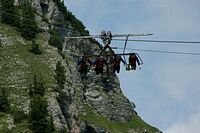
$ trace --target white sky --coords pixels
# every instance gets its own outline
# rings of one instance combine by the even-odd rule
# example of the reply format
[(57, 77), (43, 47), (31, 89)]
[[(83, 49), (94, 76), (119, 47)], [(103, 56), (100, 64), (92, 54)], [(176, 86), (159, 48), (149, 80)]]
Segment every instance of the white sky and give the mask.
[[(200, 75), (200, 56), (154, 53), (140, 52), (134, 51), (140, 55), (144, 62), (141, 70), (127, 72), (123, 69), (119, 75), (122, 89), (128, 98), (136, 104), (136, 110), (143, 119), (150, 124), (160, 129), (166, 133), (191, 133), (196, 131), (199, 132), (200, 128), (198, 125), (200, 122), (200, 87), (199, 89)], [(74, 13), (84, 24), (90, 32), (92, 34), (98, 34), (103, 30), (109, 30), (115, 33), (154, 33), (154, 36), (131, 38), (135, 39), (174, 40), (191, 41), (200, 41), (200, 0), (65, 0), (68, 9)], [(129, 48), (149, 49), (200, 53), (200, 44), (192, 45), (184, 44), (152, 43), (129, 42), (127, 46)], [(112, 41), (113, 46), (123, 47), (124, 42), (116, 42)]]

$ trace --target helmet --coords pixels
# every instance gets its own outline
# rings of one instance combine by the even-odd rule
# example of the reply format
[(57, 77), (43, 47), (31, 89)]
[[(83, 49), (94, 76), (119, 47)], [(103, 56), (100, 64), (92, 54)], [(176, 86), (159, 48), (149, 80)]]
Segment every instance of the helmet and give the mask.
[(106, 31), (102, 30), (104, 31), (101, 31), (101, 36), (105, 36), (106, 35)]

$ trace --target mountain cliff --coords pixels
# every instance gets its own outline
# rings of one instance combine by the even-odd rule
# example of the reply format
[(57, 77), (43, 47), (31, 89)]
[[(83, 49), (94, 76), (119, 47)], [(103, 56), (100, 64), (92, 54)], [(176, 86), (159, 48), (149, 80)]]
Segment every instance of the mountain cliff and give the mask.
[[(131, 102), (126, 98), (121, 90), (118, 77), (113, 73), (100, 75), (96, 75), (92, 66), (86, 76), (77, 72), (76, 63), (79, 55), (83, 55), (84, 53), (93, 54), (98, 53), (101, 48), (98, 43), (94, 40), (89, 39), (67, 40), (64, 39), (65, 36), (89, 35), (89, 33), (85, 28), (81, 21), (77, 20), (73, 14), (67, 10), (62, 2), (58, 0), (43, 1), (42, 5), (38, 0), (32, 0), (31, 5), (34, 9), (35, 20), (38, 28), (34, 43), (39, 44), (40, 54), (34, 54), (31, 50), (33, 47), (33, 41), (29, 39), (28, 40), (23, 37), (20, 30), (14, 26), (12, 26), (0, 22), (0, 86), (1, 90), (0, 94), (3, 98), (3, 90), (5, 90), (7, 94), (7, 98), (9, 105), (9, 111), (0, 111), (0, 132), (10, 132), (14, 133), (27, 132), (27, 133), (32, 132), (30, 125), (29, 115), (31, 111), (30, 87), (35, 84), (34, 75), (37, 75), (46, 89), (44, 96), (47, 102), (48, 119), (54, 128), (53, 132), (64, 133), (62, 132), (79, 133), (96, 133), (94, 132), (102, 133), (106, 132), (115, 133), (159, 133), (160, 131), (144, 122), (137, 114)], [(58, 62), (64, 67), (64, 86), (61, 90), (56, 78), (56, 70)], [(52, 31), (56, 31), (60, 38), (62, 43), (62, 48), (58, 47), (57, 44), (50, 45), (51, 41)], [(16, 0), (14, 4), (16, 8), (24, 9), (21, 7), (29, 1)], [(20, 21), (29, 21), (19, 15), (16, 17), (20, 17)], [(47, 1), (47, 10), (42, 6)], [(5, 14), (5, 12), (0, 13)]]

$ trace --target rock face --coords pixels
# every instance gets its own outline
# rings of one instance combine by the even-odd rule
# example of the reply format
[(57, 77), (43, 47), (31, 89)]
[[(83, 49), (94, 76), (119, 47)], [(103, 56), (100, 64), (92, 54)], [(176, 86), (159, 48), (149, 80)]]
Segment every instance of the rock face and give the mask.
[[(109, 132), (118, 132), (141, 133), (145, 129), (151, 133), (159, 131), (143, 122), (137, 115), (130, 102), (124, 95), (121, 90), (118, 77), (113, 73), (109, 72), (107, 76), (106, 72), (102, 75), (96, 75), (92, 66), (86, 76), (77, 72), (76, 63), (78, 56), (84, 53), (96, 54), (100, 49), (98, 45), (90, 40), (83, 39), (75, 40), (65, 40), (63, 45), (64, 47), (62, 51), (65, 57), (64, 59), (58, 53), (56, 48), (48, 45), (49, 35), (48, 30), (52, 28), (58, 29), (62, 37), (68, 36), (76, 34), (79, 35), (80, 33), (74, 29), (70, 25), (66, 26), (63, 13), (59, 11), (57, 5), (51, 0), (49, 2), (48, 12), (45, 16), (48, 22), (42, 20), (42, 10), (38, 0), (32, 0), (32, 5), (37, 9), (36, 18), (39, 29), (40, 27), (40, 32), (36, 41), (41, 44), (41, 49), (43, 50), (43, 54), (39, 56), (33, 56), (28, 50), (30, 43), (26, 41), (16, 32), (12, 28), (5, 25), (0, 24), (0, 80), (1, 78), (0, 85), (6, 88), (10, 91), (9, 99), (12, 103), (12, 106), (28, 114), (29, 110), (29, 102), (27, 89), (31, 81), (34, 72), (40, 72), (41, 76), (46, 82), (46, 86), (48, 90), (46, 97), (48, 101), (48, 107), (49, 113), (53, 118), (53, 122), (57, 132), (87, 133), (100, 132), (98, 133)], [(66, 73), (66, 81), (64, 90), (60, 92), (54, 91), (57, 86), (54, 79), (54, 72), (57, 61), (61, 61), (65, 67)], [(9, 128), (15, 127), (15, 124), (9, 115)], [(142, 125), (136, 126), (129, 124), (136, 119)], [(17, 35), (17, 39), (13, 39), (10, 33)], [(119, 125), (124, 126), (121, 130)], [(9, 33), (6, 29), (10, 29)]]
[(119, 82), (117, 77), (113, 74), (109, 75), (109, 78), (103, 78), (100, 76), (96, 76), (95, 73), (91, 72), (89, 76), (88, 74), (88, 79), (82, 81), (85, 86), (84, 85), (86, 92), (85, 91), (86, 99), (95, 109), (95, 111), (104, 116), (105, 116), (112, 121), (120, 122), (124, 122), (132, 119), (133, 117), (134, 112), (132, 107), (129, 101), (123, 94), (119, 86)]

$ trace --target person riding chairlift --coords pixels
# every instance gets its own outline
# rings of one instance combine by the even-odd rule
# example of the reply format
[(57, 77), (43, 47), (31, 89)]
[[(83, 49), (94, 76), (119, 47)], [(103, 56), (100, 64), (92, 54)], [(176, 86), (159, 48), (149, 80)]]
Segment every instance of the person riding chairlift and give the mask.
[(128, 70), (132, 69), (130, 70), (136, 70), (136, 61), (139, 66), (140, 64), (139, 60), (135, 53), (131, 53), (130, 57), (129, 55), (129, 59)]
[(102, 57), (104, 56), (101, 56), (99, 57), (95, 60), (93, 64), (95, 65), (95, 69), (94, 69), (97, 75), (100, 73), (101, 74), (103, 74), (103, 68), (105, 63), (107, 66), (107, 61)]
[(125, 64), (126, 64), (124, 60), (122, 59), (120, 55), (115, 55), (115, 56), (112, 62), (112, 70), (114, 74), (116, 70), (118, 74), (120, 71), (120, 65), (121, 61)]
[(77, 63), (78, 68), (78, 72), (83, 73), (87, 73), (88, 71), (88, 66), (92, 64), (93, 63), (89, 60), (91, 59), (88, 59), (84, 56), (82, 56)]

